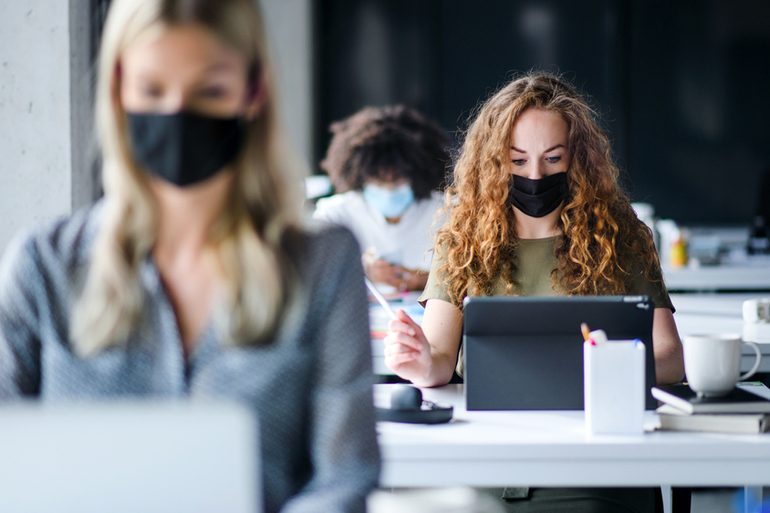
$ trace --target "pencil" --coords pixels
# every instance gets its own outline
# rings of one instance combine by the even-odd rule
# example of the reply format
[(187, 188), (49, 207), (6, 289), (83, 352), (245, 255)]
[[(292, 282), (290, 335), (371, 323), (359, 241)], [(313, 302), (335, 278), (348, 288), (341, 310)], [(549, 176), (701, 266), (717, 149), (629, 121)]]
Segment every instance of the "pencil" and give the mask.
[(387, 301), (377, 289), (373, 283), (365, 275), (365, 281), (366, 285), (371, 292), (377, 300), (383, 307), (392, 319), (397, 319), (395, 312), (391, 307)]
[(584, 338), (584, 342), (585, 340), (586, 342), (590, 340), (590, 331), (586, 323), (581, 323), (581, 331)]

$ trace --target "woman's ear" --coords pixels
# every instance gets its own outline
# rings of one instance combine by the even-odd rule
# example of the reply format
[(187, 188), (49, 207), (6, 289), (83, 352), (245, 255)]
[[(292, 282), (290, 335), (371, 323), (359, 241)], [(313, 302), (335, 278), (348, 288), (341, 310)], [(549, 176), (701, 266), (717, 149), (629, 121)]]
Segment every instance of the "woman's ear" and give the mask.
[(248, 122), (255, 120), (261, 113), (264, 107), (266, 100), (266, 88), (263, 80), (257, 78), (250, 86), (247, 101), (245, 116)]
[(120, 105), (122, 101), (121, 94), (122, 66), (120, 61), (118, 60), (114, 66), (112, 75), (110, 81), (110, 93), (114, 108)]

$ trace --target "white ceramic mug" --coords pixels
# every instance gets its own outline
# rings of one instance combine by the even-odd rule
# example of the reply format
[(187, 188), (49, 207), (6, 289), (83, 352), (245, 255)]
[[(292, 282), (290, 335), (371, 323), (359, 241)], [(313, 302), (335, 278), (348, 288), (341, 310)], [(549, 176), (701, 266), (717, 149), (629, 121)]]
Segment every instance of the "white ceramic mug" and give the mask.
[(752, 323), (765, 322), (770, 322), (770, 298), (762, 298), (758, 299), (752, 299), (744, 301), (743, 306), (743, 317), (744, 321)]
[[(683, 340), (685, 371), (690, 388), (700, 396), (722, 396), (728, 394), (735, 386), (736, 382), (747, 379), (757, 371), (761, 362), (761, 350), (755, 343), (742, 341), (739, 334), (698, 334), (685, 336)], [(741, 352), (743, 343), (753, 347), (756, 354), (756, 362), (749, 372), (740, 375)]]

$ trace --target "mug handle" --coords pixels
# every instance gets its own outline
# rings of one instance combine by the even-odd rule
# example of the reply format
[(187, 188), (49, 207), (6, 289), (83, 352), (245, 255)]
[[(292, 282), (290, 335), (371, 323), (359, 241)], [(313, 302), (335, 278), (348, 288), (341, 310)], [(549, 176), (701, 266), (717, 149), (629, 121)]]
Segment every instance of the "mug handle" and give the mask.
[(756, 343), (752, 342), (748, 342), (744, 341), (743, 343), (752, 347), (756, 354), (756, 360), (752, 368), (748, 372), (744, 374), (739, 377), (739, 381), (742, 381), (750, 377), (756, 373), (760, 365), (762, 357), (761, 351), (759, 347)]

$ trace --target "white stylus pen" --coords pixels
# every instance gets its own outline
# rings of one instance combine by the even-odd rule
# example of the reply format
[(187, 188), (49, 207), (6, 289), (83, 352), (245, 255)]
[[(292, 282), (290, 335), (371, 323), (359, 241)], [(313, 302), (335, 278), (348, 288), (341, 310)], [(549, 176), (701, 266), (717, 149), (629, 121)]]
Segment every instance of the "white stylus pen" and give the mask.
[(373, 283), (365, 275), (365, 281), (368, 288), (374, 296), (383, 307), (392, 319), (396, 320), (397, 319), (395, 311), (391, 307), (387, 301), (377, 289)]

